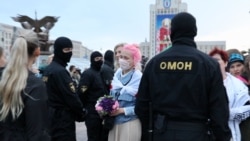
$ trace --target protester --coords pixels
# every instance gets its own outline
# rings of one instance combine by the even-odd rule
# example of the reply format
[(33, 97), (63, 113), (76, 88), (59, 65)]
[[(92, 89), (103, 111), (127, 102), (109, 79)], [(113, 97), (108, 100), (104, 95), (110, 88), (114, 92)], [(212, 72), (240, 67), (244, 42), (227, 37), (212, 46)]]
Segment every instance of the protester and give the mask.
[(43, 64), (39, 66), (38, 70), (40, 77), (42, 77), (45, 69), (52, 61), (54, 54), (52, 54), (48, 56), (46, 61), (46, 58), (43, 63), (41, 63)]
[[(78, 87), (79, 82), (77, 74), (79, 72), (76, 71), (76, 67), (73, 65), (72, 64), (69, 68), (69, 72), (72, 79), (76, 88)], [(80, 75), (79, 78), (80, 80)]]
[[(250, 117), (248, 117), (248, 118), (240, 123), (241, 136), (242, 141), (249, 141), (250, 139)], [(244, 61), (245, 59), (244, 64), (244, 71), (242, 75), (244, 79), (245, 78), (248, 83), (248, 84), (245, 83), (248, 88), (249, 91), (250, 87), (250, 82), (249, 84), (250, 80), (250, 55), (248, 55), (243, 58), (245, 58)]]
[(114, 52), (115, 56), (114, 55), (115, 59), (115, 72), (119, 67), (119, 58), (121, 51), (121, 50), (125, 44), (126, 43), (121, 43), (117, 44), (114, 48)]
[(244, 70), (245, 72), (244, 66), (245, 68), (244, 63), (244, 58), (242, 54), (238, 53), (232, 53), (229, 57), (228, 66), (227, 66), (229, 71), (231, 74), (239, 79), (247, 85), (249, 85), (247, 77), (243, 76)]
[(178, 140), (183, 141), (206, 141), (215, 136), (216, 141), (229, 141), (231, 137), (231, 133), (228, 125), (229, 111), (227, 95), (224, 87), (219, 65), (217, 62), (206, 54), (196, 49), (196, 45), (194, 38), (197, 33), (196, 20), (190, 13), (182, 12), (174, 16), (171, 23), (171, 35), (172, 47), (157, 55), (149, 61), (144, 71), (137, 96), (135, 111), (142, 123), (142, 140), (144, 141), (153, 139), (155, 141), (163, 141), (161, 140), (174, 141)]
[(86, 117), (85, 123), (87, 130), (88, 141), (107, 141), (108, 133), (108, 131), (103, 129), (103, 120), (99, 115), (95, 109), (95, 105), (98, 99), (106, 94), (107, 95), (106, 91), (105, 90), (105, 86), (101, 77), (100, 71), (103, 63), (103, 57), (101, 53), (97, 51), (95, 51), (91, 54), (90, 61), (91, 61), (90, 68), (86, 70), (82, 73), (78, 89), (78, 94), (84, 106), (88, 111), (88, 115)]
[(7, 64), (1, 75), (0, 87), (1, 91), (0, 96), (0, 135), (1, 141), (50, 141), (49, 136), (46, 131), (48, 118), (47, 94), (45, 85), (42, 80), (36, 77), (34, 73), (31, 72), (32, 65), (40, 54), (40, 49), (37, 34), (31, 31), (29, 31), (23, 35), (18, 37), (17, 38), (12, 46), (10, 56)]
[(241, 134), (239, 126), (240, 122), (245, 120), (249, 117), (250, 109), (249, 101), (250, 99), (248, 92), (248, 87), (240, 80), (235, 77), (229, 73), (224, 70), (227, 66), (228, 60), (228, 56), (226, 52), (222, 50), (215, 48), (208, 54), (211, 56), (216, 60), (217, 60), (220, 65), (221, 71), (223, 78), (224, 85), (226, 89), (228, 98), (229, 100), (230, 116), (229, 121), (229, 126), (231, 130), (232, 136), (233, 141), (242, 141), (241, 138)]
[(114, 76), (112, 83), (111, 95), (117, 99), (119, 103), (119, 109), (113, 112), (111, 116), (115, 116), (115, 122), (113, 129), (109, 133), (109, 141), (140, 141), (141, 137), (141, 124), (134, 112), (135, 100), (142, 74), (140, 69), (141, 53), (137, 44), (126, 44), (122, 49), (120, 54), (119, 63), (120, 69), (117, 70)]
[[(228, 66), (227, 64), (227, 69), (229, 72), (231, 74), (243, 82), (248, 88), (248, 89), (250, 88), (248, 72), (248, 67), (244, 57), (237, 49), (232, 49), (226, 52), (230, 53), (229, 57)], [(250, 117), (248, 117), (248, 118), (240, 123), (240, 129), (241, 133), (242, 141), (246, 141), (250, 140)]]
[(77, 83), (77, 89), (80, 81), (81, 74), (81, 70), (78, 68), (76, 68), (75, 72), (74, 72), (72, 77), (74, 81), (75, 80)]
[(72, 50), (73, 46), (71, 40), (66, 37), (60, 37), (55, 40), (54, 47), (54, 56), (52, 62), (45, 68), (44, 73), (43, 79), (46, 84), (49, 96), (48, 103), (50, 107), (50, 134), (53, 141), (76, 141), (75, 125), (75, 121), (81, 121), (85, 119), (86, 112), (77, 94), (76, 93), (76, 89), (74, 85), (73, 81), (69, 73), (66, 68), (67, 64), (70, 60), (72, 55)]
[(243, 58), (245, 58), (244, 61), (244, 72), (243, 72), (245, 75), (248, 82), (250, 82), (250, 54), (248, 55), (247, 55)]
[(76, 67), (74, 65), (70, 65), (69, 68), (69, 72), (72, 78), (74, 72), (76, 71)]

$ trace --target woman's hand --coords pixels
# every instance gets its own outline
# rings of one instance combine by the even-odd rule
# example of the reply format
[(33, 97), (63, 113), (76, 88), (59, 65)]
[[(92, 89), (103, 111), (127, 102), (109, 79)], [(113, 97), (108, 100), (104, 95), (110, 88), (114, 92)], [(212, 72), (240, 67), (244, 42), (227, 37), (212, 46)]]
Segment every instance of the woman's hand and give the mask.
[(118, 108), (118, 109), (114, 111), (109, 115), (112, 116), (116, 116), (120, 114), (123, 114), (124, 113), (124, 109), (122, 108)]

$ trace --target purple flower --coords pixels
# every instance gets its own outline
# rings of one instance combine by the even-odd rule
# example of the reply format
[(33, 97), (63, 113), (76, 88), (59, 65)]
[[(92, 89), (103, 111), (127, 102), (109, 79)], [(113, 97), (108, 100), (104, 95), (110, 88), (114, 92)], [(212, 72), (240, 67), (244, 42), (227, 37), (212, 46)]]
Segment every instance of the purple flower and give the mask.
[(100, 116), (104, 116), (111, 113), (112, 111), (117, 110), (112, 108), (116, 107), (116, 108), (118, 107), (113, 105), (117, 105), (116, 99), (115, 101), (114, 98), (111, 96), (104, 95), (104, 96), (99, 98), (95, 106), (97, 111), (98, 112)]

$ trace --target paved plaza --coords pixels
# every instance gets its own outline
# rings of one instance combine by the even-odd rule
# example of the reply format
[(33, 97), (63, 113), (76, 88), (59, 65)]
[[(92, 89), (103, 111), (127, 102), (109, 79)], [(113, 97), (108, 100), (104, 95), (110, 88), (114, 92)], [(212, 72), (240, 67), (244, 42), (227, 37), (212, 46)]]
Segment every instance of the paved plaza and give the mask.
[(85, 124), (84, 122), (76, 122), (76, 133), (77, 141), (87, 141), (86, 129)]

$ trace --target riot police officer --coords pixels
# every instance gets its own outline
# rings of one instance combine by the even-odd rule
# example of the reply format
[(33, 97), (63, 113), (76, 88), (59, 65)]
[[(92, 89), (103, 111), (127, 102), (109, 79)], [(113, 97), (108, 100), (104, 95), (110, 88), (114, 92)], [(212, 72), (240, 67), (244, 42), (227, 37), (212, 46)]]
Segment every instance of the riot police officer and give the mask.
[[(217, 141), (229, 141), (231, 137), (231, 133), (228, 124), (229, 114), (228, 101), (221, 74), (219, 64), (207, 55), (196, 49), (196, 44), (193, 40), (197, 33), (196, 20), (191, 14), (184, 12), (178, 14), (172, 19), (171, 26), (171, 39), (173, 46), (167, 50), (155, 56), (147, 65), (142, 77), (137, 97), (135, 111), (142, 123), (143, 133), (142, 140), (148, 140), (151, 136), (154, 141), (160, 141), (164, 140), (171, 141), (208, 141), (209, 139), (213, 139)], [(148, 134), (147, 130), (151, 127), (149, 131), (152, 133)]]
[(76, 141), (75, 125), (75, 121), (79, 121), (83, 120), (86, 113), (80, 100), (76, 93), (76, 89), (72, 79), (69, 73), (66, 68), (68, 62), (69, 62), (72, 55), (72, 50), (73, 46), (71, 40), (66, 37), (60, 37), (55, 40), (54, 47), (54, 56), (52, 62), (49, 66), (45, 68), (43, 79), (46, 83), (48, 94), (48, 103), (50, 107), (50, 115), (51, 119), (50, 124), (50, 133), (52, 141)]
[(95, 106), (98, 99), (99, 98), (103, 96), (108, 94), (106, 90), (105, 86), (100, 73), (101, 67), (103, 63), (103, 56), (100, 52), (96, 51), (92, 52), (92, 53), (90, 57), (91, 65), (90, 63), (90, 68), (86, 70), (82, 73), (78, 89), (78, 94), (84, 106), (88, 111), (88, 115), (86, 117), (85, 123), (87, 130), (88, 141), (107, 141), (108, 135), (108, 130), (105, 130), (103, 126), (103, 120), (99, 115), (95, 109)]
[(107, 50), (104, 55), (104, 61), (102, 66), (101, 69), (100, 73), (105, 85), (107, 93), (109, 94), (110, 93), (111, 83), (112, 82), (115, 71), (114, 70), (114, 55), (113, 51), (109, 50)]

